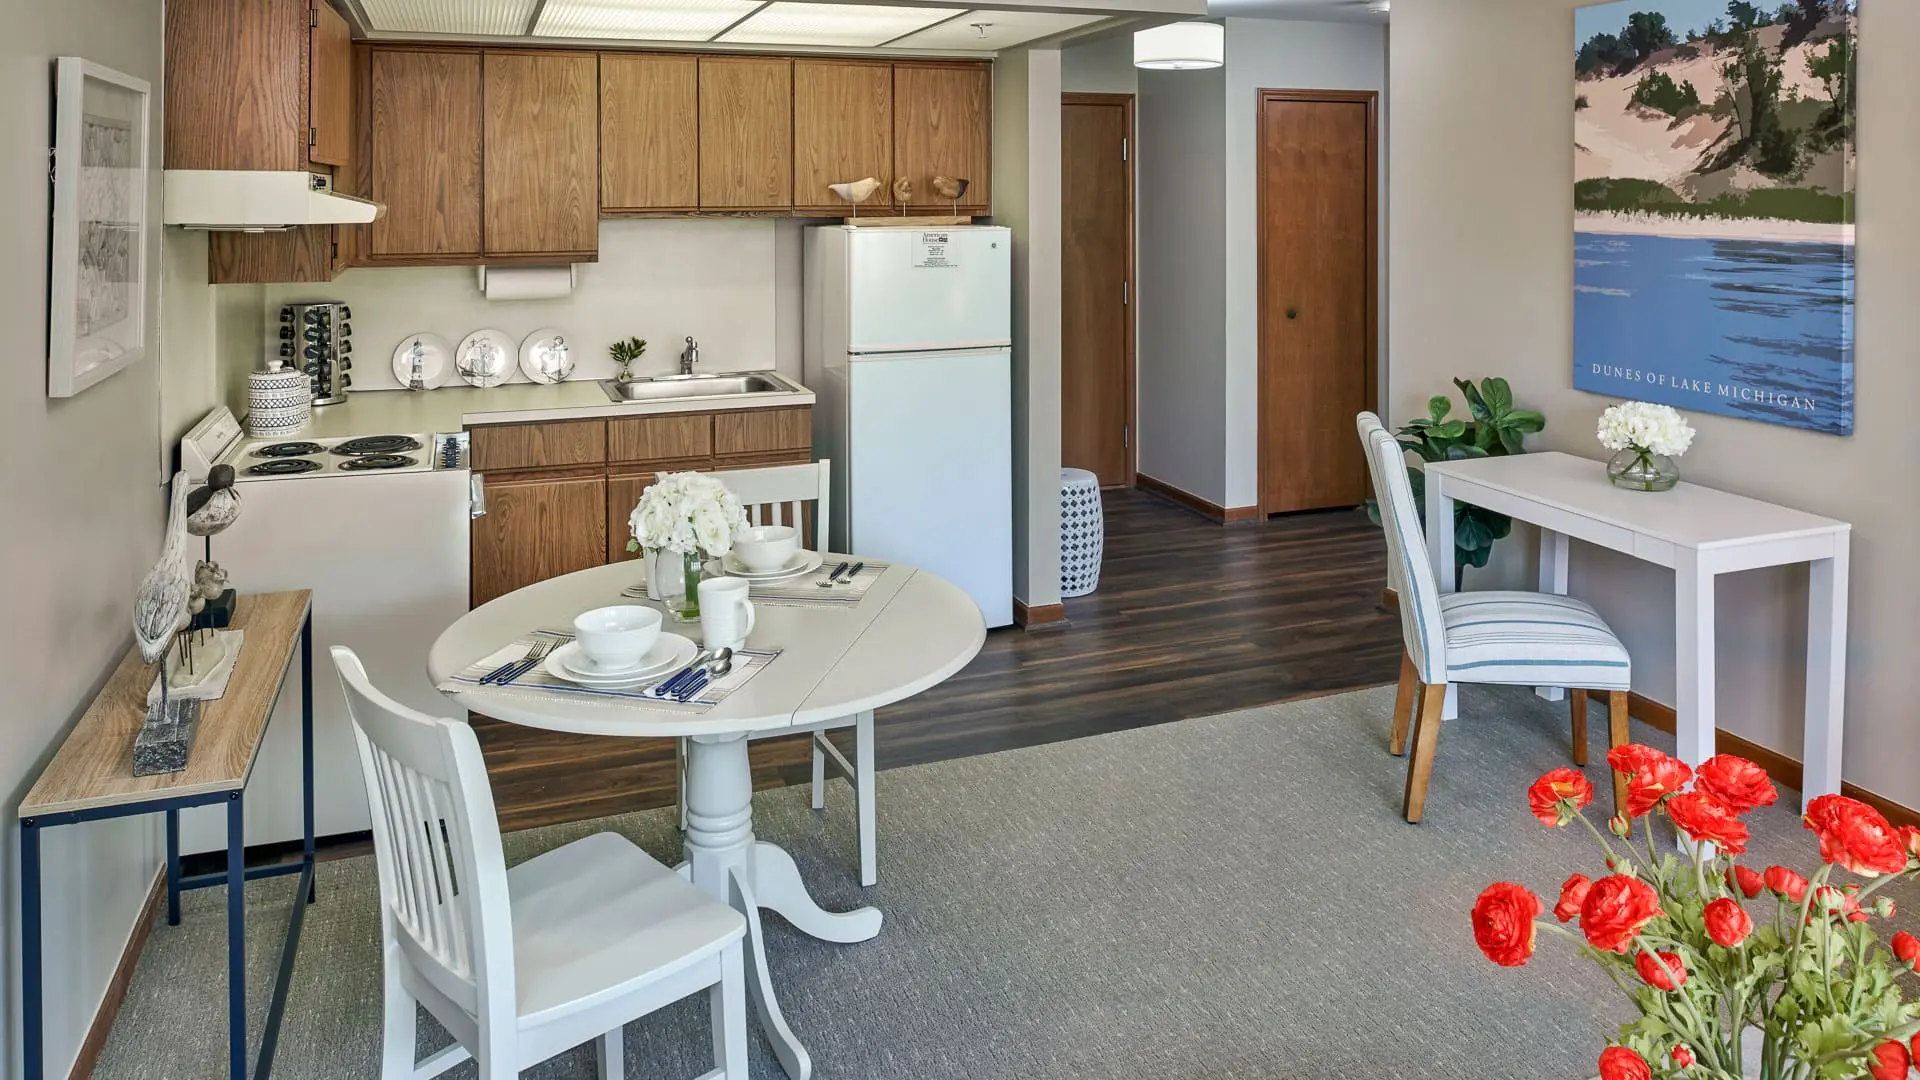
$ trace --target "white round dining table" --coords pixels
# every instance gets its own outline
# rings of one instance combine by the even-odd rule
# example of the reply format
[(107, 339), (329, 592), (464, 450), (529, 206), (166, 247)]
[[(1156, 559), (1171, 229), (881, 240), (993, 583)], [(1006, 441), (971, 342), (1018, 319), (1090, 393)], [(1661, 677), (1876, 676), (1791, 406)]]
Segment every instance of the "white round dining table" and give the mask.
[[(441, 633), (428, 655), (429, 676), (458, 706), (494, 719), (554, 731), (623, 737), (685, 737), (687, 741), (685, 861), (680, 869), (694, 884), (740, 910), (748, 922), (748, 984), (763, 1029), (791, 1080), (810, 1080), (811, 1059), (784, 1019), (767, 967), (759, 910), (769, 908), (815, 938), (844, 943), (870, 940), (881, 930), (882, 912), (871, 906), (841, 913), (825, 911), (814, 901), (788, 852), (753, 835), (748, 738), (805, 728), (899, 702), (942, 682), (967, 665), (985, 642), (982, 612), (966, 593), (941, 578), (898, 563), (888, 565), (858, 602), (796, 606), (756, 603), (757, 618), (746, 648), (781, 651), (775, 660), (704, 713), (692, 714), (625, 698), (578, 696), (452, 683), (452, 676), (540, 627), (570, 626), (576, 615), (599, 606), (642, 602), (622, 597), (622, 590), (643, 583), (642, 563), (634, 560), (575, 572), (519, 589), (472, 610)], [(698, 623), (670, 624), (669, 629), (698, 639)]]

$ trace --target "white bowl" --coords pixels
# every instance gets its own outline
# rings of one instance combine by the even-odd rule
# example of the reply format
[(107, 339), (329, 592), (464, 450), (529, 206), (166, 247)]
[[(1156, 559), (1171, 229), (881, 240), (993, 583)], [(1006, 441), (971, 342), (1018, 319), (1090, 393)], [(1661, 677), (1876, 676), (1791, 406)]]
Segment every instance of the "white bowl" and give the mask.
[(785, 568), (799, 550), (799, 531), (791, 526), (759, 526), (746, 529), (735, 538), (732, 550), (735, 559), (745, 570), (756, 573), (771, 573)]
[(620, 605), (594, 609), (580, 615), (574, 621), (575, 638), (583, 658), (589, 667), (604, 671), (618, 671), (636, 666), (659, 639), (663, 617), (657, 609), (635, 605)]

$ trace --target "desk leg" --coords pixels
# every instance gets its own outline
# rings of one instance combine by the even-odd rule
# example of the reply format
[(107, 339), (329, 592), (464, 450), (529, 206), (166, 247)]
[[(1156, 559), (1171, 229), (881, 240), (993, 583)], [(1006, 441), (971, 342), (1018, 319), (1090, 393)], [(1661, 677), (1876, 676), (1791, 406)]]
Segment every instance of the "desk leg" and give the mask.
[(179, 850), (179, 813), (177, 809), (168, 809), (165, 814), (167, 920), (169, 925), (176, 926), (180, 924), (180, 884), (181, 874)]
[(1810, 562), (1808, 639), (1802, 807), (1819, 795), (1840, 793), (1842, 780), (1841, 773), (1848, 619), (1849, 542), (1843, 533), (1833, 558)]
[[(314, 797), (314, 739), (312, 618), (310, 609), (301, 632), (302, 716), (302, 764), (304, 843), (304, 860), (311, 868), (316, 856)], [(316, 898), (317, 874), (310, 873), (306, 901), (311, 904)]]
[[(1537, 590), (1542, 593), (1564, 596), (1568, 593), (1568, 557), (1570, 542), (1568, 535), (1541, 527), (1539, 531), (1539, 540)], [(1566, 694), (1562, 687), (1536, 687), (1536, 695), (1550, 701), (1561, 701)]]
[(1676, 568), (1676, 739), (1679, 758), (1694, 767), (1714, 755), (1716, 747), (1715, 694), (1716, 671), (1714, 574), (1699, 567), (1698, 552), (1681, 550)]
[(244, 866), (244, 802), (241, 791), (229, 792), (227, 812), (227, 921), (229, 962), (228, 977), (229, 1003), (228, 1014), (230, 1055), (229, 1076), (234, 1080), (246, 1080), (248, 1067), (247, 1054), (246, 981), (246, 954), (244, 900), (245, 877)]
[[(1428, 474), (1425, 485), (1425, 516), (1428, 556), (1440, 594), (1449, 594), (1457, 590), (1457, 571), (1455, 557), (1454, 500), (1444, 492), (1444, 479)], [(1452, 720), (1458, 716), (1457, 685), (1450, 679), (1446, 688), (1442, 720)], [(1444, 649), (1444, 643), (1434, 643), (1434, 647)], [(1417, 553), (1408, 553), (1410, 558), (1417, 557)]]
[(20, 820), (22, 952), (22, 1028), (24, 1080), (41, 1080), (44, 1074), (41, 898), (39, 824), (34, 818)]

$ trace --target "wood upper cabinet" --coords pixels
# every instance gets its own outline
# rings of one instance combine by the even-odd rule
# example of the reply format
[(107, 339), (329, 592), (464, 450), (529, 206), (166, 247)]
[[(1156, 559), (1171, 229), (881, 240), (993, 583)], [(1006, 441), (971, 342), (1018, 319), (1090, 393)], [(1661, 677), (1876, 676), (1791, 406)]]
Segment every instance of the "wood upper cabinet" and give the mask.
[(352, 162), (354, 65), (350, 26), (343, 17), (322, 0), (310, 0), (312, 11), (308, 55), (309, 160), (345, 170)]
[(912, 206), (941, 213), (953, 206), (932, 193), (931, 180), (936, 175), (968, 179), (971, 185), (957, 206), (961, 213), (987, 213), (990, 207), (991, 68), (979, 63), (895, 62), (893, 111), (895, 175), (910, 180), (914, 189)]
[(557, 576), (603, 564), (607, 558), (607, 480), (601, 475), (552, 479), (487, 479), (485, 489), (487, 513), (470, 523), (470, 604), (476, 607), (509, 592)]
[(600, 55), (600, 197), (602, 212), (692, 210), (700, 206), (699, 161), (699, 62), (697, 57), (632, 53), (605, 53)]
[(792, 63), (788, 58), (701, 56), (699, 62), (699, 168), (700, 208), (712, 210), (779, 210), (792, 206)]
[(598, 248), (598, 58), (594, 53), (488, 51), (484, 53), (484, 176), (484, 251), (489, 254), (541, 254), (591, 256)]
[(387, 213), (371, 225), (368, 259), (466, 256), (470, 260), (482, 253), (481, 147), (482, 55), (478, 50), (453, 51), (375, 48), (370, 59), (370, 197), (386, 205)]
[(792, 201), (795, 208), (845, 214), (849, 207), (826, 189), (829, 185), (873, 176), (883, 185), (865, 206), (886, 206), (893, 177), (893, 71), (890, 63), (832, 60), (797, 59), (793, 61), (793, 132), (794, 154)]

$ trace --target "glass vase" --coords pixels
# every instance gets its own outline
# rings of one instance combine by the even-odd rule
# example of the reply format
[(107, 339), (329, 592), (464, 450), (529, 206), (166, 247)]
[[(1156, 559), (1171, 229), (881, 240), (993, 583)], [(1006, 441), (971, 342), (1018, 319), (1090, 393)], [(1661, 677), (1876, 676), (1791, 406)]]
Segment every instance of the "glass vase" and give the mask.
[(1670, 490), (1678, 483), (1680, 476), (1679, 464), (1673, 458), (1641, 448), (1631, 447), (1615, 452), (1607, 463), (1607, 475), (1613, 484), (1630, 490), (1654, 492)]
[(665, 607), (669, 616), (679, 622), (690, 622), (699, 620), (698, 586), (704, 575), (703, 557), (699, 551), (681, 554), (663, 550), (656, 553), (654, 578), (659, 591), (657, 598)]

